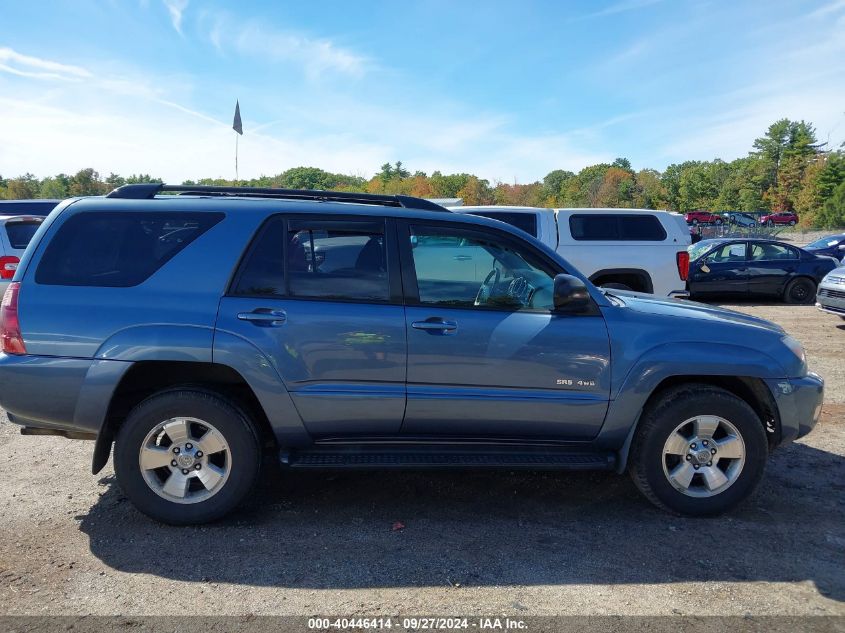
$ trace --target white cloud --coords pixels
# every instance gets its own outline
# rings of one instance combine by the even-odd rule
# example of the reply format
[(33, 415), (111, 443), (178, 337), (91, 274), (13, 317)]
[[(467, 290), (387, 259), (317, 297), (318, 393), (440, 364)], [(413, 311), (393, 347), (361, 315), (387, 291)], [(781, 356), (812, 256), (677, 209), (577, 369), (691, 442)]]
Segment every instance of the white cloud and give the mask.
[(183, 14), (189, 4), (189, 0), (162, 0), (169, 13), (173, 27), (181, 35), (183, 34), (182, 29)]
[(207, 15), (205, 20), (209, 40), (222, 54), (231, 51), (267, 62), (292, 64), (301, 67), (310, 79), (317, 79), (327, 72), (335, 73), (350, 77), (359, 78), (365, 75), (372, 65), (372, 60), (327, 38), (316, 38), (302, 33), (276, 29), (256, 20), (238, 22), (233, 16), (226, 14)]
[(25, 77), (44, 79), (78, 80), (91, 77), (91, 73), (86, 69), (19, 53), (8, 47), (0, 47), (0, 70)]
[(604, 17), (626, 12), (645, 8), (663, 1), (664, 0), (621, 0), (602, 9), (594, 12), (577, 17), (576, 20)]

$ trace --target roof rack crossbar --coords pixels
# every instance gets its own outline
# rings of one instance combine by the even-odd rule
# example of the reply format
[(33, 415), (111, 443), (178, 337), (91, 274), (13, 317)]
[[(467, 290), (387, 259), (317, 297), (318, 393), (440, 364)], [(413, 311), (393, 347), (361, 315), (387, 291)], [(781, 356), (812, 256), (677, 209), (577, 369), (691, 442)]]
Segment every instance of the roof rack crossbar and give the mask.
[(256, 197), (272, 199), (283, 199), (344, 202), (437, 211), (449, 212), (449, 210), (431, 201), (411, 196), (373, 194), (353, 192), (344, 192), (317, 190), (197, 185), (169, 185), (161, 183), (140, 183), (124, 185), (113, 190), (105, 197), (125, 199), (151, 199), (162, 192), (174, 192), (183, 195)]

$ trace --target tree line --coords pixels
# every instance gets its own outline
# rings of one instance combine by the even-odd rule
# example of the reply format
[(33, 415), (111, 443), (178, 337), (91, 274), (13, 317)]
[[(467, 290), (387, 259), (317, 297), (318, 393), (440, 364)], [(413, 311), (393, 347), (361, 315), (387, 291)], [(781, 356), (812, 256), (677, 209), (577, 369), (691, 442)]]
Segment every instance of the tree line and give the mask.
[[(719, 159), (671, 164), (662, 172), (647, 168), (636, 171), (626, 158), (618, 158), (613, 162), (588, 166), (576, 173), (560, 169), (552, 171), (540, 181), (524, 184), (493, 183), (469, 173), (452, 174), (412, 172), (399, 161), (385, 165), (371, 178), (332, 173), (315, 167), (295, 167), (274, 176), (264, 176), (236, 183), (230, 180), (207, 178), (182, 184), (298, 188), (408, 195), (429, 198), (462, 198), (466, 205), (491, 204), (521, 206), (607, 208), (662, 208), (682, 212), (697, 210), (718, 211), (795, 211), (800, 215), (802, 226), (824, 228), (845, 226), (845, 150), (830, 148), (818, 141), (814, 127), (808, 122), (783, 119), (771, 124), (764, 134), (755, 140), (747, 156), (728, 162)], [(103, 179), (92, 167), (71, 175), (61, 174), (41, 179), (29, 174), (9, 179), (0, 178), (0, 199), (56, 198), (103, 194), (123, 184), (161, 181), (146, 173), (125, 177), (112, 173)]]

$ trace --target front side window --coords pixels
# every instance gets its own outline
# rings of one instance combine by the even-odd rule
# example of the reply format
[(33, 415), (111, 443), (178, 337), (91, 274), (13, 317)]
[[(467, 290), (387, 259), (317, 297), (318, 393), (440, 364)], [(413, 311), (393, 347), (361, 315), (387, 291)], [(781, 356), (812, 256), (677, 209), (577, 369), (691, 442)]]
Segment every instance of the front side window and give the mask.
[(718, 247), (708, 255), (705, 261), (709, 263), (717, 263), (744, 262), (746, 258), (746, 247), (745, 243), (734, 243)]
[(50, 285), (117, 287), (135, 286), (146, 280), (162, 266), (224, 217), (222, 213), (163, 212), (84, 212), (71, 217), (59, 228), (47, 247), (36, 271), (36, 283)]
[(411, 232), (410, 241), (420, 303), (427, 305), (513, 310), (532, 310), (550, 311), (553, 306), (553, 273), (531, 253), (496, 237), (482, 232), (436, 227), (413, 226)]
[(390, 297), (387, 266), (386, 244), (383, 223), (377, 222), (312, 222), (292, 220), (288, 226), (286, 249), (290, 296), (331, 300), (372, 301), (388, 301)]

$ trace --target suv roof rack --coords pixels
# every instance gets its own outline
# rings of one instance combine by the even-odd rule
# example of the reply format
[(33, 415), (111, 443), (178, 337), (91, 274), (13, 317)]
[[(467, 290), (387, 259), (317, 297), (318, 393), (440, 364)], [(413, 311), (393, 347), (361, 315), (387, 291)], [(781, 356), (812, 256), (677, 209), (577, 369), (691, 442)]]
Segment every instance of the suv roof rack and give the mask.
[(194, 185), (171, 185), (160, 183), (140, 183), (124, 185), (113, 190), (105, 196), (109, 198), (134, 199), (152, 199), (158, 194), (164, 192), (177, 192), (181, 195), (251, 197), (264, 198), (343, 202), (436, 211), (450, 212), (448, 209), (431, 201), (416, 197), (401, 195), (390, 195), (298, 189), (242, 187)]

